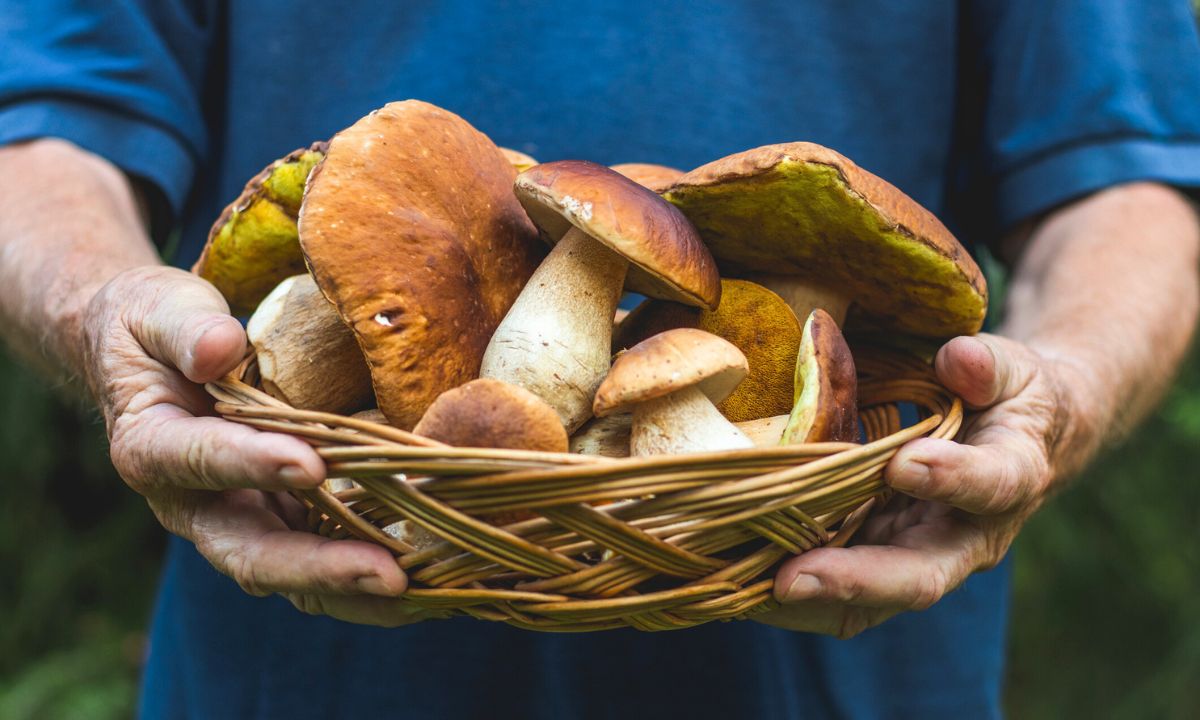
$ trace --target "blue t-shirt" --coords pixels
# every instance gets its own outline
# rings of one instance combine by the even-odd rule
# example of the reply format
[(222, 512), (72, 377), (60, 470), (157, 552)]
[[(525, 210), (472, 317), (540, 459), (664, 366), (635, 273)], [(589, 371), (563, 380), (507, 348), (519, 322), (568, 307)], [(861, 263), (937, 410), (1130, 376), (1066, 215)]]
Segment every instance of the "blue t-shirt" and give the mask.
[[(278, 155), (329, 135), (389, 100), (418, 97), (458, 112), (498, 142), (544, 159), (659, 162), (686, 169), (726, 154), (766, 143), (806, 139), (831, 146), (895, 184), (945, 219), (969, 243), (991, 238), (1023, 219), (1095, 189), (1146, 178), (1188, 187), (1200, 183), (1200, 47), (1187, 0), (1134, 3), (1112, 0), (729, 1), (423, 0), (406, 3), (278, 0), (232, 3), (198, 0), (0, 0), (0, 142), (60, 135), (146, 180), (183, 229), (178, 263), (194, 261), (210, 222), (252, 174)], [(389, 631), (301, 615), (280, 598), (252, 599), (210, 568), (188, 544), (174, 540), (155, 611), (142, 708), (146, 718), (545, 717), (985, 718), (998, 715), (1008, 589), (1008, 567), (977, 575), (929, 611), (903, 615), (846, 642), (740, 622), (669, 633), (537, 634), (472, 620), (432, 622)]]

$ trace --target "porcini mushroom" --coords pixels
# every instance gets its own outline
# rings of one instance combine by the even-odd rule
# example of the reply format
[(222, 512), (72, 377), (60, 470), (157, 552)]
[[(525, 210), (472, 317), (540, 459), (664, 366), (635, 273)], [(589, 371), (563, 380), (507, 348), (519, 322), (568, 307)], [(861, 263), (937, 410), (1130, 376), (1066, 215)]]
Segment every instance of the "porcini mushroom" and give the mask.
[(652, 335), (677, 327), (694, 327), (716, 335), (734, 344), (746, 357), (749, 364), (749, 376), (718, 407), (731, 422), (737, 423), (788, 413), (794, 403), (793, 390), (796, 359), (801, 339), (801, 324), (785, 301), (763, 286), (746, 280), (722, 279), (721, 303), (716, 310), (701, 310), (662, 300), (647, 300), (634, 309), (621, 323), (616, 332), (614, 349), (629, 347)]
[(297, 218), (307, 177), (314, 166), (323, 158), (326, 143), (318, 142), (307, 148), (301, 148), (272, 163), (248, 181), (239, 197), (225, 208), (212, 227), (206, 244), (192, 271), (212, 283), (226, 299), (235, 315), (251, 313), (271, 290), (287, 277), (305, 272), (305, 265), (298, 241)]
[[(570, 439), (570, 452), (580, 454), (614, 458), (629, 457), (632, 426), (632, 413), (619, 413), (603, 417), (593, 417)], [(789, 417), (788, 413), (754, 420), (733, 423), (736, 428), (746, 435), (755, 447), (762, 448), (778, 446)]]
[(619, 356), (595, 396), (594, 413), (600, 417), (628, 410), (633, 412), (630, 446), (632, 456), (670, 454), (750, 448), (753, 444), (747, 436), (720, 414), (715, 405), (729, 395), (748, 373), (746, 358), (734, 345), (712, 334), (692, 328), (679, 328), (650, 337)]
[(568, 439), (555, 411), (537, 396), (521, 388), (492, 379), (480, 378), (444, 393), (437, 398), (414, 428), (415, 433), (453, 446), (518, 449), (554, 452), (567, 452)]
[(300, 243), (318, 285), (354, 332), (369, 364), (379, 408), (392, 424), (403, 429), (411, 428), (439, 394), (476, 377), (486, 344), (544, 252), (535, 229), (511, 191), (517, 172), (492, 142), (457, 115), (420, 101), (389, 103), (339, 133), (330, 142), (325, 159), (311, 174), (299, 218)]
[(246, 329), (248, 338), (255, 350), (259, 372), (264, 390), (296, 408), (338, 413), (353, 412), (369, 405), (373, 397), (370, 375), (361, 351), (354, 337), (309, 275), (303, 274), (284, 279), (261, 303), (249, 320)]
[(825, 311), (818, 309), (812, 312), (805, 323), (795, 370), (795, 405), (790, 415), (780, 444), (835, 441), (856, 443), (859, 439), (857, 404), (857, 380), (854, 362), (849, 349), (834, 319)]
[(643, 268), (654, 281), (645, 283), (642, 292), (702, 307), (716, 308), (720, 298), (720, 282), (713, 259), (689, 223), (678, 210), (647, 189), (603, 166), (584, 161), (560, 161), (541, 164), (519, 175), (515, 186), (516, 194), (531, 217), (555, 247), (537, 269), (494, 334), (483, 358), (480, 374), (528, 389), (554, 407), (567, 431), (572, 432), (590, 417), (593, 394), (609, 367), (613, 317), (631, 265)]
[(519, 173), (539, 164), (536, 159), (526, 153), (505, 147), (498, 147), (500, 151), (514, 168)]
[(832, 150), (808, 142), (764, 146), (723, 158), (686, 173), (663, 195), (687, 214), (727, 273), (756, 280), (783, 296), (802, 319), (819, 306), (840, 323), (850, 303), (876, 324), (905, 333), (938, 338), (979, 331), (988, 303), (983, 274), (962, 246), (937, 218), (901, 191)]
[(670, 167), (656, 164), (644, 163), (623, 163), (611, 166), (611, 169), (633, 180), (639, 184), (657, 193), (661, 192), (672, 185), (679, 177), (683, 175), (683, 171)]

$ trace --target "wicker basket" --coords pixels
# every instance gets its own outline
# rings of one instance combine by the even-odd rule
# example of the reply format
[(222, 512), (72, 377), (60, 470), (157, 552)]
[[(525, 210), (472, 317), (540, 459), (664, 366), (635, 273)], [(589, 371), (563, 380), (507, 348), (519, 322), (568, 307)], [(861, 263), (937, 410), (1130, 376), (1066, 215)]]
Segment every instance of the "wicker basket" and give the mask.
[[(962, 403), (938, 385), (928, 363), (896, 350), (856, 348), (861, 413), (868, 444), (825, 443), (687, 455), (616, 459), (567, 454), (450, 447), (379, 423), (292, 408), (255, 388), (257, 372), (251, 359), (232, 375), (208, 386), (220, 414), (230, 420), (299, 437), (313, 444), (327, 464), (329, 478), (353, 478), (353, 487), (336, 493), (326, 488), (294, 493), (309, 507), (311, 529), (330, 538), (356, 537), (388, 547), (411, 578), (404, 600), (438, 615), (466, 615), (534, 630), (579, 632), (629, 627), (650, 631), (685, 628), (716, 620), (740, 619), (776, 607), (772, 594), (774, 568), (784, 558), (821, 545), (845, 544), (875, 503), (886, 500), (881, 470), (901, 445), (919, 436), (954, 438), (962, 422)], [(405, 518), (443, 539), (419, 551), (381, 530)], [(532, 511), (532, 518), (497, 527), (479, 518), (512, 511)], [(921, 421), (902, 429), (898, 403), (915, 404)]]

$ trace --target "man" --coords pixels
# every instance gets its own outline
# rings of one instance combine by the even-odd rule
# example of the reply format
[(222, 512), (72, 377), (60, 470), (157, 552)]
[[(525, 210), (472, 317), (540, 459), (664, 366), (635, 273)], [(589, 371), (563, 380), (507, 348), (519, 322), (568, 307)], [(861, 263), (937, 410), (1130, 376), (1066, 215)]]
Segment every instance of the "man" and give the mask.
[[(447, 1), (442, 3), (284, 2), (8, 0), (0, 9), (0, 244), (0, 304), (10, 345), (69, 376), (86, 379), (108, 423), (113, 464), (174, 534), (154, 622), (142, 710), (147, 717), (342, 717), (365, 713), (403, 717), (985, 717), (998, 715), (1008, 575), (1001, 559), (1024, 521), (1105, 443), (1128, 429), (1160, 396), (1188, 343), (1198, 306), (1196, 217), (1178, 189), (1200, 185), (1200, 46), (1186, 0), (1132, 5), (1114, 0), (808, 3)], [(856, 547), (813, 551), (782, 566), (776, 586), (784, 607), (767, 619), (658, 635), (625, 632), (552, 637), (469, 620), (413, 623), (394, 603), (407, 581), (384, 550), (353, 541), (330, 542), (289, 528), (285, 489), (312, 487), (323, 479), (323, 464), (305, 443), (215, 419), (199, 383), (220, 376), (244, 353), (244, 333), (212, 286), (160, 263), (149, 231), (182, 224), (179, 265), (191, 264), (211, 220), (248, 177), (277, 155), (331, 134), (386, 101), (412, 96), (455, 110), (499, 142), (544, 158), (658, 162), (685, 168), (752, 146), (801, 138), (831, 146), (888, 179), (948, 221), (966, 241), (987, 241), (1015, 270), (998, 334), (951, 340), (937, 356), (939, 377), (976, 411), (960, 444), (925, 439), (904, 448), (886, 470), (887, 482), (913, 498), (872, 522)]]

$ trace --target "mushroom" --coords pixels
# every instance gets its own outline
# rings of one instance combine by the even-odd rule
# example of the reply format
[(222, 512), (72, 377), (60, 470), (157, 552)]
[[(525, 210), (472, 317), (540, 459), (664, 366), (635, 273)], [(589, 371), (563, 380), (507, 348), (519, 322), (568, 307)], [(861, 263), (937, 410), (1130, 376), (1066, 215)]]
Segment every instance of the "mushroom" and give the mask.
[(525, 153), (505, 147), (498, 147), (500, 151), (514, 168), (519, 173), (539, 164), (537, 160), (531, 156)]
[[(580, 454), (614, 458), (629, 457), (632, 426), (632, 413), (618, 413), (605, 417), (593, 417), (570, 440), (570, 452)], [(747, 436), (756, 448), (765, 448), (778, 446), (789, 417), (788, 413), (754, 420), (733, 423), (735, 427)]]
[(695, 306), (715, 308), (720, 300), (720, 282), (713, 259), (694, 230), (678, 210), (647, 189), (603, 166), (583, 161), (557, 161), (536, 166), (517, 177), (515, 191), (523, 206), (555, 247), (530, 280), (497, 329), (483, 357), (480, 375), (523, 387), (553, 406), (567, 432), (573, 432), (589, 417), (594, 393), (609, 367), (613, 319), (627, 274), (634, 280), (631, 264), (647, 271), (640, 276), (638, 291)]
[(716, 310), (700, 310), (661, 300), (647, 300), (637, 307), (621, 324), (616, 333), (614, 348), (629, 347), (654, 334), (677, 327), (694, 327), (716, 335), (734, 344), (748, 359), (750, 374), (718, 407), (730, 421), (736, 423), (789, 413), (794, 401), (793, 390), (796, 359), (801, 339), (801, 324), (787, 304), (775, 293), (760, 285), (746, 280), (722, 279), (721, 303)]
[(261, 303), (249, 320), (246, 328), (248, 339), (255, 349), (263, 390), (298, 409), (342, 413), (353, 412), (369, 405), (373, 398), (370, 375), (361, 351), (352, 334), (317, 287), (311, 276), (304, 274), (285, 279)]
[(630, 451), (633, 456), (684, 453), (749, 448), (754, 446), (747, 436), (721, 415), (714, 404), (726, 398), (749, 372), (746, 358), (734, 345), (712, 334), (692, 328), (679, 328), (655, 335), (618, 356), (595, 396), (594, 411), (599, 418), (627, 410), (633, 411)]
[(568, 439), (555, 411), (535, 395), (521, 388), (492, 379), (480, 378), (444, 393), (437, 398), (414, 428), (414, 433), (454, 446), (516, 449), (561, 452), (568, 451)]
[(783, 296), (802, 319), (818, 306), (841, 323), (850, 304), (875, 324), (904, 333), (936, 338), (978, 332), (987, 307), (986, 283), (977, 265), (950, 232), (933, 215), (895, 187), (832, 150), (810, 143), (790, 143), (762, 147), (726, 157), (686, 173), (663, 195), (688, 215), (728, 275), (753, 278)]
[(805, 323), (795, 370), (795, 405), (790, 415), (780, 444), (835, 441), (846, 442), (859, 442), (857, 403), (857, 380), (854, 362), (849, 349), (834, 319), (825, 311), (817, 309), (810, 314)]
[(516, 171), (494, 144), (459, 116), (421, 101), (393, 102), (363, 118), (331, 139), (324, 161), (311, 173), (299, 218), (300, 244), (318, 285), (356, 336), (370, 368), (379, 408), (395, 427), (410, 429), (439, 394), (476, 377), (486, 344), (544, 253), (536, 231), (511, 191)]
[(683, 175), (683, 171), (667, 166), (645, 163), (624, 163), (611, 166), (611, 169), (633, 180), (639, 184), (657, 193), (661, 192), (672, 185), (679, 177)]
[(318, 142), (307, 148), (301, 148), (270, 164), (247, 183), (239, 197), (226, 207), (212, 227), (206, 244), (192, 271), (212, 283), (225, 298), (235, 316), (252, 313), (266, 295), (284, 279), (306, 271), (304, 260), (298, 243), (297, 218), (307, 177), (314, 166), (323, 158), (327, 143)]

